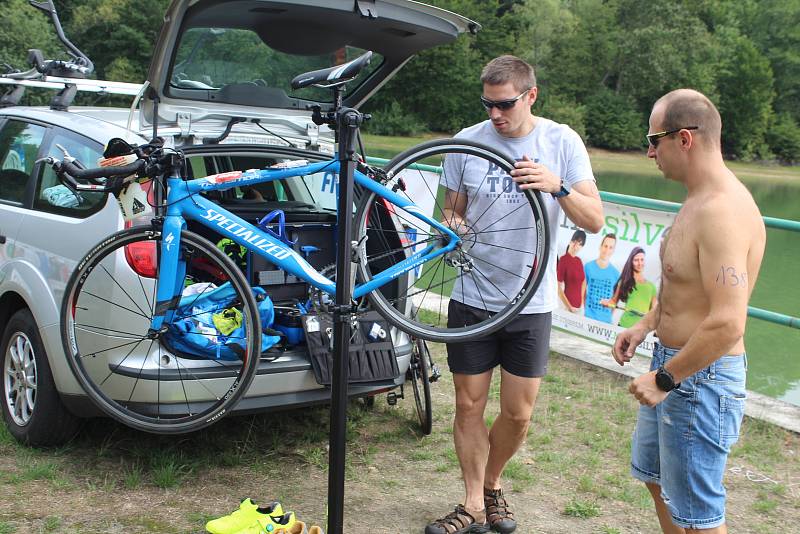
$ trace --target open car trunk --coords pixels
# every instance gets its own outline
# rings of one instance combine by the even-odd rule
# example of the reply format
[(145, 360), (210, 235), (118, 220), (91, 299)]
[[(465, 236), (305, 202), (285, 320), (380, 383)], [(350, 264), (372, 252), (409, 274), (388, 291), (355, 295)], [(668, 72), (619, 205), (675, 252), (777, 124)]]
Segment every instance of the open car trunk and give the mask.
[[(336, 195), (335, 190), (336, 176), (330, 173), (260, 184), (247, 190), (236, 188), (208, 193), (207, 197), (241, 218), (255, 225), (267, 215), (272, 214), (270, 229), (279, 234), (277, 221), (284, 218), (283, 232), (294, 250), (301, 254), (312, 266), (329, 278), (334, 279), (337, 241)], [(287, 334), (285, 327), (297, 329), (300, 325), (298, 310), (307, 309), (312, 314), (316, 311), (310, 302), (313, 295), (307, 283), (279, 269), (263, 257), (246, 250), (227, 240), (209, 228), (190, 221), (187, 228), (213, 242), (238, 264), (252, 286), (263, 287), (276, 309), (275, 327)], [(320, 160), (325, 156), (315, 152), (280, 148), (260, 149), (244, 146), (227, 145), (215, 147), (192, 147), (186, 150), (188, 178), (192, 178), (239, 169), (267, 167), (279, 162), (293, 159)], [(298, 330), (290, 330), (282, 342), (268, 355), (279, 359), (262, 363), (259, 373), (270, 373), (310, 368), (312, 355), (305, 340), (297, 341)], [(398, 358), (398, 367), (405, 370), (411, 347), (408, 336), (395, 328), (386, 325), (387, 334), (394, 345), (394, 357)], [(410, 282), (405, 274), (381, 289), (386, 293), (395, 295)], [(386, 240), (367, 240), (368, 246), (386, 246)], [(393, 225), (397, 222), (386, 216), (380, 224)], [(389, 235), (398, 238), (399, 234), (393, 231)], [(368, 302), (363, 302), (364, 309), (369, 309)], [(356, 200), (361, 194), (357, 187)], [(388, 243), (394, 247), (400, 243)]]

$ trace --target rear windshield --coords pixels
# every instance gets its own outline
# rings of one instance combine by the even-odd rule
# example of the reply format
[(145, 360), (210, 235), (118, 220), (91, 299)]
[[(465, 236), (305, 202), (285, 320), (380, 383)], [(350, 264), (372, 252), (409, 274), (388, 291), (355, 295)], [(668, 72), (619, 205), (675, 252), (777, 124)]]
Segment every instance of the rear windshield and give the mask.
[[(191, 99), (193, 90), (198, 100), (215, 100), (213, 93), (221, 91), (227, 86), (250, 85), (255, 93), (260, 89), (266, 94), (269, 88), (282, 90), (287, 96), (322, 102), (331, 102), (333, 93), (328, 89), (312, 87), (295, 91), (291, 89), (290, 82), (296, 76), (303, 73), (345, 63), (360, 56), (367, 51), (355, 47), (345, 46), (330, 53), (318, 55), (298, 55), (284, 53), (269, 47), (256, 32), (246, 29), (216, 28), (198, 28), (187, 29), (181, 37), (170, 73), (170, 87), (180, 91), (180, 96)], [(370, 64), (358, 77), (363, 80), (382, 63), (383, 58), (375, 53)]]

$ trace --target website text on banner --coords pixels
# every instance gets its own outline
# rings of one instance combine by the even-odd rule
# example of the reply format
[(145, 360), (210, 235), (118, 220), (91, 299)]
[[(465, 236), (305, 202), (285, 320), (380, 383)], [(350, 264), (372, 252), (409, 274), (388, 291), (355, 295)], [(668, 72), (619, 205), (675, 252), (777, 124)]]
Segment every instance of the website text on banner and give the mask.
[[(637, 322), (655, 304), (661, 279), (659, 255), (661, 243), (674, 222), (674, 214), (604, 202), (605, 225), (599, 234), (587, 234), (576, 227), (565, 217), (561, 220), (557, 237), (559, 305), (553, 314), (553, 326), (612, 345), (618, 333)], [(637, 349), (637, 353), (651, 356), (654, 339), (651, 334)]]

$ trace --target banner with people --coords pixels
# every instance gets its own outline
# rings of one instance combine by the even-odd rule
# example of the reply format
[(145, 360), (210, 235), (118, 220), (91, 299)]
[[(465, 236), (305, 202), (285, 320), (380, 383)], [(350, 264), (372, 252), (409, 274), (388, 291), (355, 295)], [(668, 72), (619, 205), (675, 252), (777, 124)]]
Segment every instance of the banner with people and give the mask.
[[(562, 214), (557, 237), (557, 254), (558, 306), (553, 315), (553, 326), (571, 333), (612, 344), (619, 332), (635, 324), (655, 305), (661, 280), (659, 252), (662, 240), (673, 224), (675, 214), (604, 202), (605, 225), (599, 234), (588, 234), (575, 226)], [(651, 356), (654, 340), (651, 334), (640, 346), (636, 353)]]

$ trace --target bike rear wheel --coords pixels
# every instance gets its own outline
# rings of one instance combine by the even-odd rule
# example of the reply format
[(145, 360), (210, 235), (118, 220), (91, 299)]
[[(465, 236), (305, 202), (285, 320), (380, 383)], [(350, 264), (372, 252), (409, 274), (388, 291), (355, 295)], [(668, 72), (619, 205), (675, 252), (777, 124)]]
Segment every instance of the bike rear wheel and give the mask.
[[(423, 143), (395, 157), (385, 167), (388, 188), (396, 190), (437, 221), (443, 221), (461, 236), (462, 241), (455, 250), (425, 263), (419, 273), (411, 271), (368, 295), (373, 307), (393, 325), (415, 337), (436, 342), (460, 342), (482, 337), (502, 327), (523, 310), (541, 283), (548, 260), (550, 239), (543, 200), (539, 192), (520, 191), (509, 175), (514, 161), (485, 145), (461, 139), (445, 139)], [(369, 282), (382, 271), (430, 245), (436, 250), (447, 245), (447, 238), (411, 213), (395, 206), (373, 192), (362, 196), (356, 216), (357, 270), (361, 282)], [(450, 297), (470, 306), (475, 319), (459, 324), (447, 321)], [(464, 225), (452, 220), (447, 190), (457, 193), (465, 215)]]
[[(252, 291), (238, 267), (222, 252), (206, 239), (187, 231), (181, 233), (177, 275), (171, 279), (158, 275), (162, 235), (160, 230), (143, 227), (118, 232), (99, 243), (79, 262), (66, 287), (61, 313), (62, 342), (70, 368), (89, 398), (106, 414), (128, 426), (153, 433), (180, 433), (194, 431), (211, 424), (230, 411), (247, 389), (255, 374), (259, 360), (261, 331), (257, 305)], [(176, 285), (178, 296), (170, 302), (155, 304), (158, 283)], [(151, 320), (156, 309), (165, 316), (164, 326), (157, 332), (150, 331)]]
[(416, 411), (420, 423), (421, 429), (424, 435), (429, 435), (432, 430), (432, 412), (429, 364), (431, 360), (429, 350), (425, 341), (421, 339), (414, 339), (413, 342), (411, 358), (409, 368), (407, 372), (407, 377), (413, 391)]

